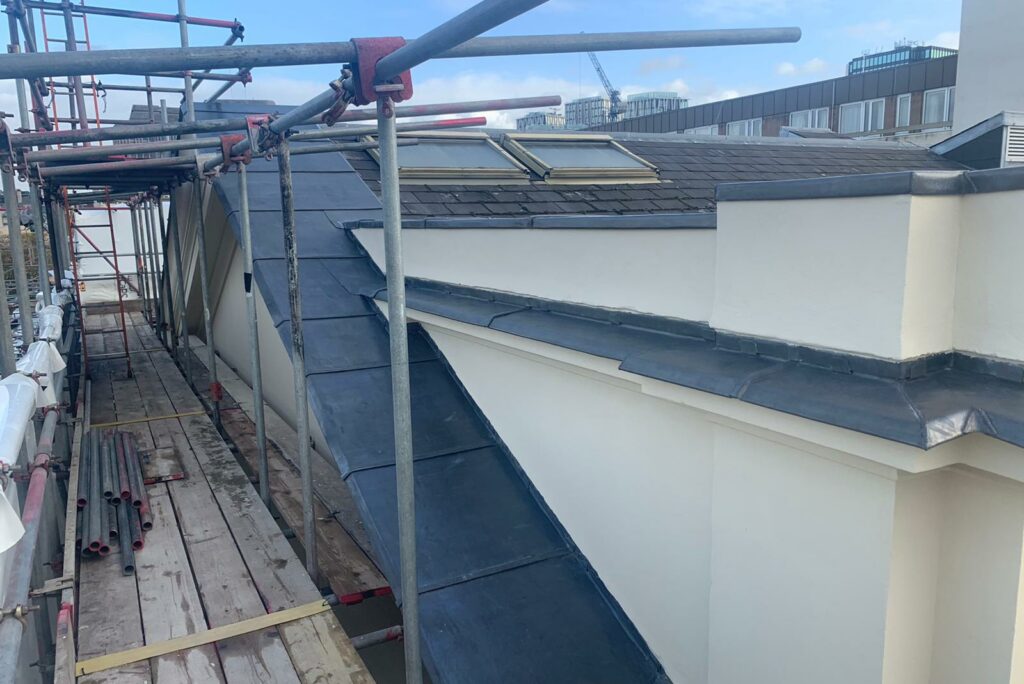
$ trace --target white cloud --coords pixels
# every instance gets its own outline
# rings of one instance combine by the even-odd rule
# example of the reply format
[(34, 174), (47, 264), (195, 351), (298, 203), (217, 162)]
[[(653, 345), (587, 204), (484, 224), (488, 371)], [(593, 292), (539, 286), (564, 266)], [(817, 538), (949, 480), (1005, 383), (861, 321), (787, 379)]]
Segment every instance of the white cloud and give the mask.
[(795, 76), (819, 74), (826, 71), (829, 67), (828, 63), (820, 58), (816, 57), (798, 65), (791, 62), (782, 62), (777, 65), (775, 70), (777, 75), (784, 76)]
[(938, 34), (926, 42), (929, 45), (958, 49), (960, 40), (960, 31), (946, 31)]
[(845, 26), (842, 31), (851, 37), (861, 39), (887, 39), (895, 34), (893, 22), (889, 18), (870, 22), (866, 22)]
[(695, 14), (715, 17), (724, 20), (747, 19), (768, 15), (775, 15), (784, 13), (796, 5), (805, 5), (806, 3), (789, 0), (704, 0), (692, 4), (691, 11)]
[(641, 63), (638, 70), (641, 75), (649, 75), (661, 71), (669, 71), (681, 69), (686, 63), (683, 55), (668, 55), (668, 56), (652, 58)]

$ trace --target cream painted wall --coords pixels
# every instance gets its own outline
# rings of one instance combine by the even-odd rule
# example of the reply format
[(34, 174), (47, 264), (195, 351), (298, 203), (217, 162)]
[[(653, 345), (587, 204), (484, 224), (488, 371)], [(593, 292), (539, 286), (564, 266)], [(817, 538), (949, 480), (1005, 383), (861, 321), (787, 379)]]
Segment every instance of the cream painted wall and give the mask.
[(1024, 308), (1021, 304), (1024, 291), (1024, 271), (1020, 257), (1024, 252), (1024, 230), (1020, 221), (1024, 215), (1024, 191), (967, 195), (962, 202), (962, 223), (957, 274), (955, 348), (1019, 361), (1024, 360)]
[[(496, 230), (450, 229), (424, 230), (403, 230), (404, 259), (407, 275), (582, 304), (638, 311), (703, 322), (710, 318), (713, 298), (716, 230), (592, 230), (522, 229)], [(378, 265), (383, 269), (383, 231), (377, 228), (353, 231)]]
[[(942, 541), (938, 563), (939, 569), (931, 684), (959, 684), (963, 682), (1019, 682), (1024, 663), (1013, 663), (1015, 640), (1024, 640), (1024, 635), (1017, 630), (1022, 566), (1022, 536), (1024, 532), (1024, 486), (981, 472), (958, 469), (947, 472), (948, 488), (943, 499)], [(1017, 679), (1011, 679), (1011, 671), (1017, 671)]]
[(911, 208), (911, 196), (787, 201), (722, 202), (718, 206), (718, 246), (712, 326), (724, 330), (889, 358), (903, 358), (901, 330)]
[(892, 478), (720, 425), (702, 412), (640, 394), (639, 386), (512, 348), (485, 342), (427, 324), (427, 330), (553, 510), (640, 631), (675, 682), (851, 682), (881, 681), (890, 531), (895, 484)]
[(960, 229), (961, 196), (913, 196), (911, 200), (907, 253), (900, 330), (900, 358), (912, 358), (926, 354), (947, 351), (953, 348), (954, 308)]
[[(896, 491), (892, 479), (731, 428), (716, 426), (714, 445), (714, 476), (711, 530), (711, 577), (709, 682), (736, 684), (752, 682), (786, 684), (819, 682), (859, 684), (881, 680), (892, 510)], [(645, 478), (659, 478), (657, 471), (647, 471)]]
[(430, 334), (555, 513), (640, 630), (675, 682), (706, 682), (712, 463), (712, 428), (698, 413), (679, 409), (593, 375), (470, 342), (432, 328)]
[(1020, 31), (1024, 23), (1024, 4), (1018, 0), (964, 0), (962, 4), (956, 98), (954, 114), (954, 132), (959, 132), (1003, 111), (1024, 111), (1024, 81), (1020, 77), (1024, 62), (1024, 56), (1020, 51)]
[[(214, 274), (222, 284), (221, 295), (213, 312), (214, 339), (218, 355), (251, 387), (252, 382), (250, 349), (248, 339), (248, 321), (243, 282), (244, 258), (229, 230), (226, 239), (230, 247), (230, 257), (224, 260), (225, 268)], [(294, 427), (296, 414), (293, 375), (290, 359), (257, 286), (255, 292), (261, 365), (265, 402)], [(329, 453), (318, 421), (310, 410), (310, 430), (315, 447)], [(207, 228), (227, 229), (226, 225), (211, 221)]]
[[(897, 684), (1017, 681), (1024, 670), (1024, 606), (1019, 599), (1024, 513), (1024, 484), (954, 464), (958, 461), (1010, 472), (1002, 461), (1019, 461), (1024, 450), (978, 435), (926, 452), (754, 407), (744, 414), (728, 410), (739, 403), (625, 373), (604, 359), (414, 311), (451, 365), (676, 682), (817, 684), (822, 681)], [(929, 472), (913, 477), (881, 464), (886, 461)], [(920, 460), (884, 453), (892, 449), (926, 455)], [(624, 532), (638, 527), (639, 543)], [(703, 658), (691, 645), (706, 647)]]

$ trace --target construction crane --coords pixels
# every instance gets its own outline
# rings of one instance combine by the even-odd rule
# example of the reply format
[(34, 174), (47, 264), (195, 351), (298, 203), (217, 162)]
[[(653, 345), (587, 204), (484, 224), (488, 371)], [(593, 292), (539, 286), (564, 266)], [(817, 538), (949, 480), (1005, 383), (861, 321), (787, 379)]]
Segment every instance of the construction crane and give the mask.
[(589, 57), (601, 81), (610, 101), (609, 120), (615, 122), (620, 118), (621, 98), (621, 92), (613, 86), (594, 52), (588, 52)]

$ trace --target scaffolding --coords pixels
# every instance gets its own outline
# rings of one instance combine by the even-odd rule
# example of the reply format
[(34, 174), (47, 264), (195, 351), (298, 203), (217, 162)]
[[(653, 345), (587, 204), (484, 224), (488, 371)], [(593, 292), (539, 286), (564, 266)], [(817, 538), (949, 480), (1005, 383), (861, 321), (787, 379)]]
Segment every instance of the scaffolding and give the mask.
[[(67, 245), (67, 254), (52, 253), (55, 274), (68, 266), (77, 292), (82, 279), (77, 262), (86, 255), (76, 246), (76, 235), (91, 245), (94, 258), (107, 259), (121, 281), (115, 246), (108, 255), (84, 234), (79, 212), (104, 210), (112, 239), (115, 209), (132, 212), (135, 283), (148, 319), (191, 379), (183, 263), (185, 235), (194, 235), (210, 378), (205, 394), (214, 422), (218, 421), (221, 389), (217, 380), (203, 209), (212, 176), (237, 169), (244, 210), (241, 218), (255, 406), (263, 407), (256, 330), (256, 309), (251, 298), (252, 261), (245, 168), (255, 155), (277, 157), (287, 271), (306, 568), (315, 579), (318, 569), (309, 440), (304, 344), (291, 165), (291, 156), (376, 147), (380, 159), (389, 327), (393, 330), (406, 330), (405, 282), (402, 258), (397, 147), (416, 140), (398, 140), (397, 132), (483, 124), (480, 118), (396, 125), (396, 118), (544, 107), (560, 104), (558, 96), (399, 106), (413, 95), (412, 69), (429, 59), (790, 42), (800, 39), (797, 28), (479, 37), (485, 32), (541, 4), (546, 0), (485, 0), (416, 39), (374, 38), (331, 43), (236, 46), (242, 29), (238, 22), (189, 18), (181, 0), (176, 15), (103, 8), (32, 0), (3, 0), (15, 32), (21, 27), (27, 50), (9, 55), (0, 65), (0, 78), (19, 79), (19, 90), (41, 78), (48, 78), (52, 121), (36, 110), (34, 126), (28, 119), (27, 100), (22, 96), (22, 134), (0, 126), (0, 156), (6, 156), (5, 181), (17, 168), (47, 201), (51, 240)], [(390, 335), (401, 577), (403, 624), (407, 682), (421, 681), (419, 641), (412, 436), (407, 335)], [(255, 67), (325, 63), (343, 64), (340, 75), (318, 95), (283, 114), (196, 121), (192, 91), (202, 79), (226, 81), (210, 99), (217, 99), (232, 83), (248, 81)], [(87, 15), (178, 22), (182, 47), (91, 51)], [(138, 125), (99, 126), (98, 91), (141, 87), (147, 98), (148, 120)], [(155, 123), (152, 78), (169, 76), (182, 79), (183, 122)], [(224, 46), (189, 47), (189, 24), (230, 28), (231, 35)], [(104, 85), (95, 76), (129, 74), (145, 77), (145, 86)], [(32, 12), (38, 9), (44, 26), (44, 51), (35, 51)], [(64, 17), (65, 37), (51, 39), (44, 21), (59, 15)], [(260, 495), (269, 498), (265, 451), (260, 452)], [(173, 201), (165, 223), (162, 203), (187, 192), (188, 202)], [(14, 658), (18, 648), (0, 642), (0, 659)], [(89, 91), (96, 109), (92, 120), (85, 115), (85, 92)], [(372, 119), (374, 125), (330, 128), (337, 123)], [(67, 113), (57, 107), (58, 90), (67, 90)], [(265, 450), (265, 435), (258, 419), (258, 444)], [(328, 127), (299, 132), (297, 127), (323, 123)], [(117, 287), (124, 331), (124, 293)], [(75, 20), (82, 24), (83, 40), (77, 41)], [(66, 49), (50, 51), (49, 45), (63, 41)], [(217, 68), (235, 68), (234, 74), (215, 74)], [(13, 671), (13, 663), (2, 663), (0, 671)], [(359, 139), (364, 135), (375, 135), (376, 143)], [(141, 142), (113, 145), (117, 139)], [(194, 138), (198, 132), (220, 137)], [(349, 106), (374, 105), (359, 111)]]

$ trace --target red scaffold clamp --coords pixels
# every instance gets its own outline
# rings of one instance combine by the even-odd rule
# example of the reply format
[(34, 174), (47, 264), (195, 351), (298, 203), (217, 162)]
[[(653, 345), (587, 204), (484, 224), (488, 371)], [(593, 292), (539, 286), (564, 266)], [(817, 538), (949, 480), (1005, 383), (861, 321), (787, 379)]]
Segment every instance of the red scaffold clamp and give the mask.
[[(374, 91), (377, 64), (379, 60), (407, 44), (405, 39), (400, 37), (385, 37), (381, 38), (359, 38), (351, 40), (357, 55), (355, 72), (353, 76), (354, 88), (351, 101), (358, 105), (365, 105), (375, 102), (379, 95)], [(411, 71), (405, 71), (389, 82), (403, 85), (402, 90), (393, 92), (391, 98), (397, 102), (408, 100), (413, 94)]]
[(224, 161), (221, 167), (221, 172), (227, 172), (233, 165), (242, 163), (247, 164), (251, 162), (251, 149), (240, 155), (232, 155), (231, 150), (235, 144), (247, 139), (247, 134), (227, 134), (220, 137), (222, 156)]

